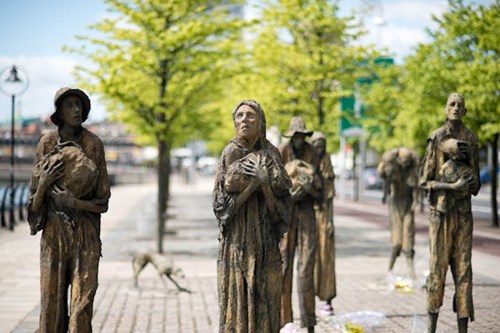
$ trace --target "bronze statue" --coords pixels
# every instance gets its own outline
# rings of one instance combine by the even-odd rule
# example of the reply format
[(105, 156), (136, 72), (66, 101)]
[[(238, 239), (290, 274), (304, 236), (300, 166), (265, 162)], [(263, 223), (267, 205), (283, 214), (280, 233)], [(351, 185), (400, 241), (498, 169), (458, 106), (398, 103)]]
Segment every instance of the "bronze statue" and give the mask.
[(299, 117), (292, 117), (289, 130), (284, 136), (290, 137), (290, 141), (281, 145), (280, 150), (285, 167), (292, 180), (291, 194), (293, 203), (291, 224), (288, 231), (283, 237), (280, 244), (281, 253), (283, 260), (283, 285), (281, 317), (281, 325), (283, 326), (293, 321), (293, 317), (291, 297), (294, 255), (296, 250), (298, 255), (297, 280), (302, 327), (307, 327), (309, 333), (314, 332), (314, 327), (316, 323), (315, 310), (314, 265), (317, 245), (316, 222), (314, 207), (315, 200), (319, 199), (321, 195), (321, 175), (319, 171), (319, 161), (314, 147), (306, 141), (306, 137), (311, 136), (313, 132), (306, 130), (304, 121)]
[(471, 209), (471, 195), (477, 195), (480, 187), (479, 179), (478, 146), (478, 137), (461, 122), (466, 113), (464, 96), (453, 92), (448, 98), (445, 110), (447, 117), (444, 125), (433, 132), (428, 139), (425, 155), (420, 168), (419, 182), (421, 187), (428, 192), (430, 211), (429, 235), (430, 243), (430, 274), (427, 280), (427, 297), (428, 327), (427, 332), (435, 333), (439, 310), (443, 301), (446, 276), (449, 264), (455, 284), (455, 293), (453, 299), (453, 310), (457, 313), (458, 331), (462, 333), (467, 332), (468, 321), (474, 321), (474, 311), (472, 295), (472, 277), (471, 256), (473, 225), (473, 219)]
[(236, 107), (232, 113), (236, 136), (225, 148), (220, 159), (213, 192), (213, 208), (219, 224), (219, 251), (217, 267), (217, 276), (220, 316), (219, 333), (278, 333), (280, 329), (281, 268), (282, 264), (279, 248), (279, 240), (288, 228), (291, 213), (290, 194), (291, 181), (284, 168), (278, 149), (266, 139), (266, 121), (264, 112), (259, 104), (252, 100), (243, 100)]
[[(50, 117), (57, 129), (41, 136), (36, 148), (35, 164), (32, 175), (28, 205), (28, 218), (32, 236), (42, 229), (40, 262), (41, 278), (41, 300), (39, 333), (48, 333), (73, 331), (92, 332), (93, 303), (98, 284), (98, 266), (101, 253), (100, 226), (101, 214), (107, 211), (110, 191), (103, 144), (98, 137), (81, 126), (88, 116), (90, 109), (90, 100), (86, 93), (79, 89), (61, 88), (56, 92), (54, 101), (55, 111)], [(68, 286), (71, 306), (68, 310)]]
[(405, 147), (393, 149), (384, 153), (377, 167), (377, 171), (384, 181), (383, 203), (387, 202), (389, 207), (390, 228), (391, 236), (392, 250), (389, 265), (389, 272), (392, 272), (397, 257), (403, 252), (406, 257), (409, 274), (412, 279), (416, 280), (413, 260), (414, 256), (415, 229), (414, 212), (419, 200), (418, 175), (419, 160), (417, 153)]
[(326, 302), (322, 312), (327, 315), (333, 314), (332, 301), (336, 294), (335, 255), (335, 238), (333, 212), (333, 199), (335, 195), (335, 176), (333, 166), (329, 155), (326, 150), (326, 137), (320, 132), (314, 132), (311, 138), (311, 142), (315, 149), (319, 160), (319, 167), (323, 180), (322, 194), (321, 198), (317, 199), (314, 205), (317, 223), (317, 245), (314, 274), (315, 288), (316, 294), (321, 300)]

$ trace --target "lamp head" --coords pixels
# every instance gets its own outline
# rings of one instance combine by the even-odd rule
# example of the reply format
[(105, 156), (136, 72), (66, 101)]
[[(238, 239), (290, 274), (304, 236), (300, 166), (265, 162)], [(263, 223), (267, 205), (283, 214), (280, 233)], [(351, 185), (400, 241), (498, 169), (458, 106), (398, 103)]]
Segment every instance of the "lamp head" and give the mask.
[(18, 96), (25, 92), (28, 87), (29, 83), (29, 79), (25, 70), (15, 65), (12, 65), (0, 71), (0, 92), (1, 92), (9, 96)]
[(10, 70), (9, 76), (6, 78), (5, 82), (12, 83), (18, 83), (22, 82), (18, 75), (18, 71), (15, 65), (14, 64)]

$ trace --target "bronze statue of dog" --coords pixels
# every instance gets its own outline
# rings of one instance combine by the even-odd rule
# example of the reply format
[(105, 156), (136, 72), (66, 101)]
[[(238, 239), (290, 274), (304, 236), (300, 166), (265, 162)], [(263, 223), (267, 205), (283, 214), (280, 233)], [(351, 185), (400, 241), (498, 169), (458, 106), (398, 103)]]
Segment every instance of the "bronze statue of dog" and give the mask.
[(175, 281), (173, 277), (175, 276), (181, 278), (185, 278), (181, 268), (175, 266), (172, 261), (162, 254), (150, 252), (140, 252), (133, 255), (132, 263), (133, 269), (134, 286), (138, 288), (138, 277), (140, 273), (145, 267), (149, 262), (155, 267), (158, 272), (163, 283), (165, 284), (165, 279), (164, 281), (163, 276), (165, 276), (171, 281), (172, 281), (180, 292), (184, 292), (191, 293), (190, 290), (182, 287)]

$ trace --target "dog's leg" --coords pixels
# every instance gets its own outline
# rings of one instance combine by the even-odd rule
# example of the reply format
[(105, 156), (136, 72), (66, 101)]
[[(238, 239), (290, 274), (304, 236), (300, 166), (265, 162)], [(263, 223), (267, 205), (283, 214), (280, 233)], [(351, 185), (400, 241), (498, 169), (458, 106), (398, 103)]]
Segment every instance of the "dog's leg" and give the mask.
[(134, 287), (137, 288), (138, 286), (138, 277), (146, 265), (148, 263), (138, 262), (138, 260), (134, 258), (132, 261), (133, 271)]
[(167, 284), (163, 277), (164, 275), (168, 275), (167, 274), (161, 273), (159, 275), (160, 279), (162, 282), (165, 289), (167, 288)]
[(165, 273), (166, 277), (175, 284), (175, 285), (180, 292), (182, 292), (193, 293), (190, 290), (182, 287), (168, 274)]

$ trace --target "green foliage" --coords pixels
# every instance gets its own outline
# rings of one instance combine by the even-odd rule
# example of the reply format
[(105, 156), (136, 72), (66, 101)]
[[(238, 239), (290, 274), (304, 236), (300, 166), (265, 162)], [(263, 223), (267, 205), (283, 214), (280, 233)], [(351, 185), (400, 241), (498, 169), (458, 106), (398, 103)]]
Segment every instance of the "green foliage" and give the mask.
[(432, 39), (431, 43), (419, 45), (415, 53), (407, 58), (405, 64), (379, 73), (380, 81), (376, 82), (363, 96), (370, 111), (370, 116), (366, 123), (367, 126), (380, 126), (381, 131), (372, 133), (370, 144), (381, 151), (396, 146), (405, 145), (423, 151), (425, 140), (432, 130), (442, 125), (445, 118), (444, 107), (449, 93), (458, 92), (464, 95), (468, 112), (464, 120), (467, 126), (477, 133), (482, 143), (492, 139), (495, 134), (500, 132), (499, 113), (500, 91), (499, 87), (500, 67), (498, 60), (500, 44), (500, 5), (498, 1), (488, 7), (472, 5), (464, 6), (461, 1), (449, 0), (450, 10), (441, 17), (433, 19), (438, 23), (437, 29), (429, 32)]
[(90, 91), (101, 94), (108, 106), (112, 118), (124, 122), (137, 134), (143, 143), (167, 142), (171, 146), (180, 145), (191, 139), (204, 137), (220, 124), (212, 118), (218, 116), (210, 102), (221, 95), (224, 88), (221, 81), (230, 75), (232, 62), (238, 62), (240, 47), (238, 43), (244, 23), (240, 17), (229, 14), (228, 5), (237, 1), (172, 1), (152, 0), (142, 1), (106, 0), (111, 16), (90, 27), (100, 34), (100, 38), (78, 36), (84, 46), (69, 51), (78, 53), (90, 60), (93, 66), (80, 66), (77, 71), (78, 80)]
[(302, 116), (308, 128), (321, 131), (328, 137), (328, 148), (338, 147), (338, 135), (339, 98), (349, 92), (341, 89), (352, 89), (357, 76), (363, 75), (367, 69), (357, 65), (362, 61), (374, 57), (375, 52), (371, 48), (353, 45), (361, 35), (360, 27), (355, 24), (353, 17), (339, 17), (337, 1), (316, 0), (312, 1), (280, 0), (264, 2), (261, 19), (252, 32), (253, 40), (248, 46), (249, 54), (247, 67), (235, 82), (234, 89), (240, 92), (236, 95), (257, 99), (266, 112), (268, 125), (276, 125), (282, 133), (288, 129), (290, 118), (296, 115)]

